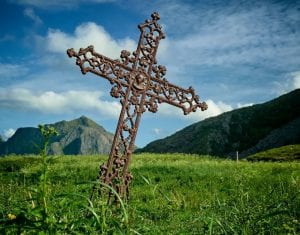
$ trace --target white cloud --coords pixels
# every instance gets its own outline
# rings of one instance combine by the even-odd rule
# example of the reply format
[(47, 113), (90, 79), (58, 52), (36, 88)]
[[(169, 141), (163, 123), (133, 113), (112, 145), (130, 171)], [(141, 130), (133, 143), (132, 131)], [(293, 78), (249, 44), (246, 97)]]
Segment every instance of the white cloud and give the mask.
[(13, 136), (16, 130), (15, 130), (11, 128), (10, 128), (6, 130), (5, 129), (3, 134), (4, 140), (6, 140), (12, 136)]
[(208, 109), (204, 111), (203, 112), (199, 110), (196, 112), (191, 114), (190, 117), (186, 117), (191, 119), (194, 121), (199, 121), (207, 118), (210, 117), (216, 116), (228, 111), (230, 111), (233, 109), (232, 106), (228, 105), (221, 101), (216, 102), (216, 103), (212, 100), (207, 100), (206, 102), (208, 106)]
[(22, 76), (28, 73), (29, 69), (23, 65), (17, 64), (10, 64), (0, 63), (0, 80), (6, 78), (13, 78)]
[(158, 114), (173, 117), (175, 116), (182, 119), (187, 119), (194, 122), (199, 121), (200, 121), (209, 117), (217, 116), (218, 115), (225, 112), (230, 111), (233, 109), (230, 105), (224, 103), (224, 102), (220, 101), (216, 103), (210, 99), (206, 101), (206, 102), (208, 106), (208, 109), (202, 112), (199, 108), (196, 112), (188, 114), (189, 115), (184, 115), (181, 109), (178, 108), (167, 104), (161, 104), (158, 108)]
[(77, 50), (82, 47), (86, 47), (90, 45), (93, 45), (96, 51), (100, 53), (104, 54), (109, 57), (115, 58), (119, 58), (121, 50), (125, 49), (131, 51), (135, 50), (136, 44), (132, 39), (126, 38), (118, 40), (113, 39), (109, 34), (103, 27), (92, 22), (88, 22), (80, 25), (75, 29), (74, 35), (70, 35), (63, 32), (59, 30), (50, 29), (46, 38), (46, 42), (47, 50), (51, 52), (61, 53), (65, 53), (67, 48), (73, 48)]
[(40, 92), (34, 92), (30, 90), (26, 89), (16, 89), (8, 90), (0, 89), (0, 107), (39, 111), (39, 112), (43, 113), (56, 114), (64, 114), (62, 113), (81, 111), (95, 112), (107, 118), (117, 118), (119, 114), (121, 106), (118, 102), (110, 102), (101, 100), (102, 93), (98, 91), (69, 91), (58, 93), (52, 91)]
[(31, 8), (25, 8), (24, 12), (23, 12), (25, 16), (31, 19), (31, 21), (32, 19), (34, 23), (38, 25), (43, 23), (39, 16), (35, 14), (34, 10)]
[(160, 135), (162, 130), (158, 128), (154, 128), (153, 131), (156, 135)]
[(300, 71), (295, 72), (291, 73), (291, 74), (293, 77), (292, 81), (292, 85), (293, 89), (297, 89), (300, 88)]
[(273, 82), (273, 87), (274, 92), (278, 95), (281, 95), (289, 92), (293, 90), (298, 89), (300, 88), (300, 71), (295, 71), (293, 72), (287, 73), (283, 79), (285, 80), (281, 82)]
[(241, 104), (243, 103), (238, 103), (237, 106), (237, 108), (241, 108), (248, 107), (254, 105), (253, 103), (249, 103)]

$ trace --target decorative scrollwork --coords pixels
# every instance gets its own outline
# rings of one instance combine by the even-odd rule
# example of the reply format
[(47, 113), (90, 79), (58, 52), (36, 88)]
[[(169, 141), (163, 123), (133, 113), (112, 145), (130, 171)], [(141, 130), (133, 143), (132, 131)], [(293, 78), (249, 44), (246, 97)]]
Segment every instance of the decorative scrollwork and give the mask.
[(199, 96), (195, 94), (194, 88), (190, 87), (188, 89), (184, 89), (170, 83), (165, 79), (160, 79), (152, 77), (149, 87), (150, 89), (147, 90), (147, 97), (150, 97), (144, 102), (149, 111), (156, 112), (158, 103), (167, 103), (178, 107), (182, 109), (185, 115), (189, 114), (191, 112), (195, 112), (199, 107), (203, 111), (207, 109), (207, 104), (204, 102), (200, 102)]
[(142, 94), (132, 89), (127, 97), (127, 100), (122, 100), (123, 106), (123, 113), (121, 113), (122, 121), (117, 131), (118, 135), (118, 138), (115, 143), (115, 147), (112, 148), (111, 157), (112, 164), (109, 166), (104, 165), (100, 170), (100, 176), (101, 180), (107, 184), (111, 185), (116, 190), (120, 193), (124, 193), (128, 195), (128, 187), (129, 183), (132, 178), (132, 174), (128, 171), (123, 170), (125, 165), (129, 164), (129, 160), (128, 155), (132, 153), (132, 149), (137, 130), (137, 125), (136, 121), (143, 111), (142, 112), (140, 108), (142, 100)]
[(82, 47), (77, 54), (73, 48), (66, 50), (69, 57), (76, 57), (76, 63), (80, 68), (82, 73), (85, 74), (91, 72), (95, 74), (103, 77), (109, 80), (113, 84), (118, 84), (119, 86), (128, 87), (128, 79), (131, 69), (118, 61), (119, 60), (112, 60), (102, 55), (95, 52), (93, 46), (90, 46), (84, 49)]
[(141, 32), (141, 34), (137, 50), (135, 54), (136, 56), (136, 62), (137, 60), (139, 66), (143, 67), (146, 71), (151, 68), (153, 64), (156, 64), (156, 57), (155, 57), (158, 46), (161, 39), (165, 38), (165, 36), (162, 30), (162, 27), (157, 22), (160, 18), (159, 14), (155, 11), (151, 16), (152, 19), (146, 20), (145, 23), (141, 24), (138, 26)]

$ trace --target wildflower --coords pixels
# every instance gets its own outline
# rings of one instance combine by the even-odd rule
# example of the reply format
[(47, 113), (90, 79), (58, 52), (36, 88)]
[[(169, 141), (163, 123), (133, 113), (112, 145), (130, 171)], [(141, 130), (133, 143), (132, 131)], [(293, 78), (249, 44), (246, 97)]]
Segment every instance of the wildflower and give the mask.
[(17, 218), (16, 215), (9, 213), (8, 215), (8, 219), (11, 220), (13, 220)]

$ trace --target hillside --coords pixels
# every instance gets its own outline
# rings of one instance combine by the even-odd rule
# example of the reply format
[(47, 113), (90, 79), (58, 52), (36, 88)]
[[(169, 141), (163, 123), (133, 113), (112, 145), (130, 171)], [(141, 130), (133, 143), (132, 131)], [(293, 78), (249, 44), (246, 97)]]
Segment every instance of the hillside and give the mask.
[[(74, 120), (58, 122), (54, 124), (48, 124), (52, 126), (58, 131), (59, 135), (51, 139), (48, 151), (49, 154), (107, 154), (110, 150), (113, 138), (113, 134), (109, 133), (101, 126), (84, 116)], [(15, 154), (35, 154), (39, 153), (43, 142), (43, 138), (38, 128), (30, 127), (19, 128), (14, 135), (5, 142), (1, 143), (0, 148), (0, 155)]]
[(247, 157), (247, 160), (252, 161), (289, 161), (300, 160), (300, 146), (299, 144), (297, 145), (290, 145), (284, 146), (277, 148), (271, 149), (254, 154)]
[(227, 112), (215, 117), (209, 118), (189, 126), (168, 137), (150, 143), (144, 148), (137, 150), (137, 152), (154, 152), (158, 153), (169, 152), (169, 153), (176, 152), (188, 153), (207, 154), (226, 157), (234, 155), (236, 151), (240, 151), (240, 157), (244, 157), (257, 152), (265, 150), (290, 144), (295, 144), (300, 143), (300, 88), (268, 102)]

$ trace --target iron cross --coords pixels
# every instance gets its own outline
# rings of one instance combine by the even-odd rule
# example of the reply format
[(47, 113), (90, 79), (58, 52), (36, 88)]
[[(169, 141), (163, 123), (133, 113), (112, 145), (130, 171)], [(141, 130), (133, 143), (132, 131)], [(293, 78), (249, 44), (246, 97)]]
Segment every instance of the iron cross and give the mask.
[(88, 47), (75, 52), (73, 48), (67, 50), (68, 57), (76, 57), (76, 63), (80, 68), (83, 74), (90, 72), (107, 79), (113, 85), (110, 93), (112, 97), (119, 98), (121, 103), (122, 107), (113, 141), (111, 151), (107, 163), (100, 166), (98, 179), (103, 183), (112, 187), (119, 194), (121, 198), (126, 199), (129, 194), (129, 183), (133, 177), (128, 168), (131, 160), (131, 156), (135, 146), (135, 140), (139, 125), (142, 113), (147, 109), (151, 112), (156, 113), (159, 103), (167, 103), (182, 109), (185, 115), (196, 111), (198, 107), (203, 111), (207, 109), (206, 102), (200, 102), (199, 98), (195, 93), (193, 88), (184, 89), (168, 82), (164, 77), (166, 70), (165, 66), (157, 65), (156, 55), (160, 40), (165, 38), (162, 28), (157, 22), (160, 18), (159, 14), (155, 12), (151, 16), (152, 19), (148, 20), (138, 26), (141, 32), (137, 49), (132, 54), (125, 50), (121, 51), (120, 59), (114, 60), (95, 52), (93, 46)]

